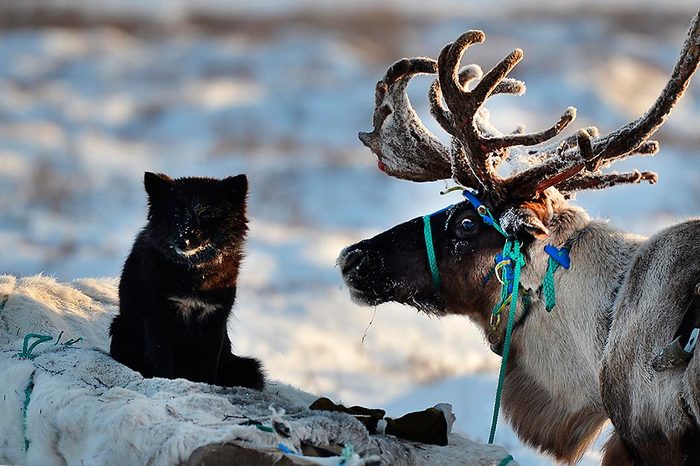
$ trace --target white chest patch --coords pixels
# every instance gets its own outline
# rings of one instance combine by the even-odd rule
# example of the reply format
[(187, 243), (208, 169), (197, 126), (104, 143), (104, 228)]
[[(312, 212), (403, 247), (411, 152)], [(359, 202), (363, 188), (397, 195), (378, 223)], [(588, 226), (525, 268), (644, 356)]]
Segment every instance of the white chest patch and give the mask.
[(204, 318), (209, 314), (222, 308), (220, 305), (207, 303), (207, 302), (197, 298), (172, 296), (168, 299), (175, 304), (182, 318), (189, 318), (194, 316), (198, 319)]

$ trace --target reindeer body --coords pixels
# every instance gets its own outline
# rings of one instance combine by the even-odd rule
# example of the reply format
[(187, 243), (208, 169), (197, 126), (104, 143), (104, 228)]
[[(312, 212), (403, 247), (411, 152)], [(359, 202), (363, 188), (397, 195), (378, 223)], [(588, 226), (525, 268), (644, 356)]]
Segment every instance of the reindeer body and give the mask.
[(700, 464), (700, 433), (698, 404), (700, 400), (698, 358), (694, 356), (689, 364), (661, 372), (654, 371), (649, 362), (673, 337), (690, 305), (693, 295), (691, 290), (700, 280), (700, 220), (690, 220), (664, 230), (640, 246), (628, 271), (615, 303), (615, 315), (603, 357), (601, 385), (605, 407), (634, 464)]
[[(700, 290), (696, 315), (690, 309), (694, 286), (700, 281), (700, 220), (689, 220), (647, 239), (614, 229), (602, 221), (592, 221), (583, 210), (567, 202), (578, 190), (607, 188), (622, 183), (656, 182), (655, 172), (603, 173), (601, 169), (620, 159), (636, 154), (653, 155), (660, 146), (649, 138), (662, 125), (700, 63), (700, 11), (695, 15), (670, 80), (646, 115), (603, 137), (596, 128), (586, 128), (556, 143), (541, 146), (575, 120), (575, 108), (567, 109), (556, 124), (541, 132), (502, 134), (490, 123), (482, 105), (495, 93), (522, 94), (526, 85), (506, 76), (524, 55), (518, 48), (484, 75), (476, 64), (459, 68), (466, 49), (486, 39), (482, 31), (468, 31), (443, 48), (437, 60), (426, 58), (403, 59), (392, 65), (377, 86), (372, 132), (359, 134), (360, 139), (377, 156), (379, 169), (392, 176), (418, 182), (450, 178), (471, 191), (466, 200), (427, 217), (410, 220), (370, 239), (349, 246), (339, 255), (338, 264), (355, 301), (374, 306), (389, 301), (407, 304), (429, 313), (466, 315), (482, 328), (493, 348), (499, 355), (513, 322), (510, 356), (506, 367), (502, 403), (504, 413), (522, 440), (564, 462), (577, 462), (609, 417), (616, 430), (606, 446), (605, 464), (700, 464), (700, 359), (690, 351), (661, 365), (653, 365), (670, 341), (677, 343), (688, 335), (687, 324), (700, 328)], [(438, 74), (428, 93), (432, 115), (452, 138), (449, 149), (426, 129), (411, 106), (405, 91), (410, 78), (418, 73)], [(531, 297), (529, 311), (521, 299), (515, 308), (507, 306), (496, 279), (483, 284), (484, 277), (497, 268), (519, 270), (520, 256), (508, 254), (512, 245), (522, 250), (526, 260), (515, 295), (521, 291)], [(547, 244), (570, 247), (571, 268), (555, 273), (556, 307), (548, 313), (541, 294), (549, 259), (543, 248)], [(497, 171), (503, 159), (516, 156), (525, 160), (527, 168), (504, 178)], [(508, 237), (498, 268), (493, 261), (505, 243)], [(541, 148), (512, 151), (513, 146), (537, 146)], [(506, 278), (505, 289), (519, 280)]]

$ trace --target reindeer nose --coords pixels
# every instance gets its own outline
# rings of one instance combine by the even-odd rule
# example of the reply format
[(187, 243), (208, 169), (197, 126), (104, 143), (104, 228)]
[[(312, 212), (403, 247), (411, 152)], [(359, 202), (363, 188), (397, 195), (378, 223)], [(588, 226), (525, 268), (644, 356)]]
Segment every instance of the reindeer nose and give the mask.
[(338, 258), (337, 263), (341, 270), (341, 273), (344, 275), (349, 271), (358, 266), (361, 262), (364, 256), (363, 250), (357, 249), (353, 249), (345, 248), (341, 253)]

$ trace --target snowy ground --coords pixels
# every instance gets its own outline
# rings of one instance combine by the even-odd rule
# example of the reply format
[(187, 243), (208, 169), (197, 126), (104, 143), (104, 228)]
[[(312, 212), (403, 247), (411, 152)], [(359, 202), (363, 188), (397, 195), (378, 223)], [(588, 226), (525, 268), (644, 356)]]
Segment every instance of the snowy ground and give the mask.
[[(468, 57), (488, 67), (516, 46), (525, 49), (526, 58), (513, 75), (529, 84), (525, 97), (497, 97), (490, 105), (493, 122), (505, 129), (524, 123), (532, 130), (551, 124), (569, 104), (580, 110), (576, 128), (594, 123), (606, 132), (641, 114), (658, 93), (675, 59), (696, 2), (680, 1), (663, 11), (630, 0), (622, 6), (559, 7), (545, 15), (519, 2), (509, 11), (471, 4), (441, 0), (433, 12), (412, 1), (403, 16), (391, 11), (399, 1), (369, 10), (367, 6), (310, 13), (319, 2), (238, 2), (228, 9), (216, 0), (206, 3), (218, 12), (194, 24), (182, 24), (179, 15), (146, 14), (148, 20), (129, 28), (109, 15), (58, 21), (4, 11), (0, 40), (0, 272), (20, 274), (48, 273), (64, 279), (86, 276), (116, 276), (145, 215), (145, 195), (140, 184), (144, 169), (179, 176), (249, 174), (252, 224), (248, 257), (243, 270), (233, 332), (236, 351), (261, 357), (270, 376), (346, 402), (385, 407), (395, 415), (447, 401), (455, 405), (459, 428), (478, 440), (486, 440), (498, 359), (489, 353), (476, 329), (464, 318), (431, 319), (403, 306), (386, 305), (374, 310), (352, 304), (333, 264), (342, 247), (451, 202), (438, 194), (441, 183), (419, 185), (390, 179), (376, 170), (373, 156), (356, 140), (356, 132), (370, 128), (374, 84), (391, 62), (406, 55), (435, 55), (442, 45), (469, 27), (486, 30), (487, 44), (471, 49)], [(700, 85), (696, 81), (659, 135), (663, 149), (657, 157), (626, 161), (620, 169), (635, 167), (659, 172), (660, 183), (581, 194), (576, 202), (621, 227), (647, 234), (700, 211), (699, 156)], [(503, 423), (496, 438), (523, 464), (548, 464), (548, 460), (522, 446)], [(426, 116), (426, 78), (412, 88), (416, 107)], [(595, 464), (597, 455), (590, 452), (583, 464)]]

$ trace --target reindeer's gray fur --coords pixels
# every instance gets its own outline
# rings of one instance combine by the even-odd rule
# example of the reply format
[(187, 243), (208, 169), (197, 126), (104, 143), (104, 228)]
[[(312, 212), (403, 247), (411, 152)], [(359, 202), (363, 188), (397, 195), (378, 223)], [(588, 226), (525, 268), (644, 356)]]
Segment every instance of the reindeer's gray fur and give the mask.
[[(682, 461), (683, 455), (674, 443), (689, 430), (697, 431), (697, 408), (700, 398), (697, 357), (692, 359), (689, 366), (658, 372), (653, 370), (651, 360), (673, 337), (683, 318), (693, 296), (692, 291), (700, 277), (700, 220), (689, 220), (659, 233), (640, 247), (631, 264), (615, 303), (615, 315), (603, 358), (602, 385), (603, 398), (609, 415), (622, 435), (632, 440), (644, 459), (640, 462), (652, 464), (655, 458), (670, 462)], [(686, 413), (685, 400), (691, 405), (692, 417)], [(644, 448), (653, 437), (655, 446)]]

